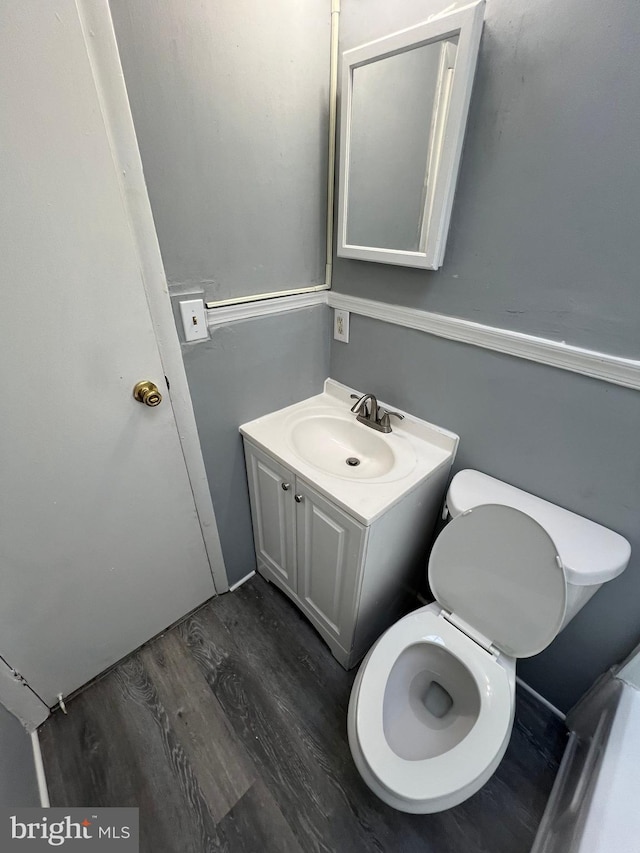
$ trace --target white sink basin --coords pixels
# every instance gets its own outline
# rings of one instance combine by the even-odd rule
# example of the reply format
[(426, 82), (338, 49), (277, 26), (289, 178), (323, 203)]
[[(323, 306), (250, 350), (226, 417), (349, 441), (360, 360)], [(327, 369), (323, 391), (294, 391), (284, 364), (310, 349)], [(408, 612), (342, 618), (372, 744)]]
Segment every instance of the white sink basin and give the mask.
[(290, 428), (289, 441), (294, 452), (312, 465), (330, 474), (349, 479), (394, 479), (405, 476), (415, 464), (415, 455), (394, 436), (394, 440), (389, 440), (385, 435), (357, 422), (354, 418), (349, 420), (329, 415), (310, 415), (293, 422)]
[[(241, 425), (240, 430), (245, 439), (268, 454), (283, 466), (282, 476), (287, 478), (298, 477), (327, 497), (364, 525), (370, 524), (405, 494), (427, 478), (446, 477), (456, 451), (458, 440), (456, 435), (405, 413), (404, 420), (392, 423), (392, 433), (382, 433), (358, 422), (351, 410), (355, 390), (327, 378), (324, 392)], [(382, 400), (380, 406), (389, 409)]]

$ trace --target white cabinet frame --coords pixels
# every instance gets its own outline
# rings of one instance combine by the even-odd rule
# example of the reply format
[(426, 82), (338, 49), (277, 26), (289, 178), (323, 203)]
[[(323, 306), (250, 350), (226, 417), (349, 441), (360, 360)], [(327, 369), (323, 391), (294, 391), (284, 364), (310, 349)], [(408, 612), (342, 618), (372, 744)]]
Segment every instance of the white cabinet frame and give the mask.
[[(465, 128), (483, 24), (484, 0), (478, 0), (472, 4), (343, 53), (341, 104), (340, 160), (337, 248), (337, 256), (430, 269), (437, 269), (442, 266), (463, 142)], [(353, 84), (353, 72), (355, 68), (420, 46), (454, 37), (458, 38), (455, 60), (455, 68), (451, 69), (447, 49), (443, 50), (442, 63), (434, 113), (429, 151), (425, 151), (425, 162), (433, 174), (425, 194), (419, 251), (411, 251), (347, 244), (347, 215), (349, 195), (349, 173)], [(416, 175), (416, 181), (424, 181), (424, 175)]]

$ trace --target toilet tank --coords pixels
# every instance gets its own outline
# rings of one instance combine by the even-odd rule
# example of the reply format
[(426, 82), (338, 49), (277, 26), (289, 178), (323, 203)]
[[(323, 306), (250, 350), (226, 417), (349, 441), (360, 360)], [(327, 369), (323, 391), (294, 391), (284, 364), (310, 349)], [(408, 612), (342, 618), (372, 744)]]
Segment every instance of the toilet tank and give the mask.
[(567, 607), (561, 631), (604, 583), (616, 577), (624, 571), (630, 559), (630, 545), (624, 537), (592, 521), (480, 472), (467, 469), (457, 473), (452, 480), (446, 498), (447, 515), (455, 517), (468, 510), (483, 504), (501, 504), (515, 508), (527, 514), (542, 526), (553, 540), (563, 564), (567, 586)]

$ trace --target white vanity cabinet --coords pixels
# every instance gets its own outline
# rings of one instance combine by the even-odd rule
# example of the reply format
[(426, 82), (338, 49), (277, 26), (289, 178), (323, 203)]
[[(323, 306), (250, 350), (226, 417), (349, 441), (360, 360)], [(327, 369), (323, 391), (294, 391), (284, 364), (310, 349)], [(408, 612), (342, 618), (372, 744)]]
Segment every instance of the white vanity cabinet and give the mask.
[(450, 467), (446, 465), (369, 525), (362, 524), (289, 468), (244, 437), (245, 452), (258, 572), (281, 589), (298, 605), (324, 638), (337, 660), (347, 669), (358, 663), (378, 636), (410, 607), (410, 595), (424, 577), (429, 546)]
[[(430, 545), (459, 439), (455, 434), (406, 413), (395, 413), (393, 429), (384, 432), (358, 422), (352, 409), (354, 390), (328, 377), (322, 393), (240, 425), (244, 443), (258, 572), (289, 596), (320, 633), (339, 662), (347, 669), (358, 663), (381, 633), (416, 604), (414, 593), (424, 582)], [(383, 401), (379, 403), (387, 412), (391, 408)]]
[(271, 457), (245, 441), (245, 451), (258, 570), (267, 579), (274, 582), (296, 602), (323, 635), (333, 650), (335, 642), (339, 646), (337, 657), (347, 655), (352, 643), (356, 586), (365, 545), (367, 529), (321, 495), (308, 484)]

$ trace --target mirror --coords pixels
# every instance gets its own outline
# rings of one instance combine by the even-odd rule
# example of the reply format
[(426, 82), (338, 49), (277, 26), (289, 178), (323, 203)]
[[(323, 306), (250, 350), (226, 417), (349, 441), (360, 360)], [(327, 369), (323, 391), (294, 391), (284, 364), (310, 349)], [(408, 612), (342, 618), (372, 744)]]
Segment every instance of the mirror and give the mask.
[(451, 45), (455, 57), (455, 46), (449, 43), (434, 42), (354, 68), (352, 81), (349, 193), (347, 199), (347, 242), (353, 245), (386, 247), (394, 250), (419, 251), (429, 173), (427, 165), (438, 104), (436, 95), (441, 79), (441, 57), (444, 44)]
[(435, 269), (442, 263), (481, 31), (484, 0), (343, 54), (340, 179), (339, 194), (338, 256)]

